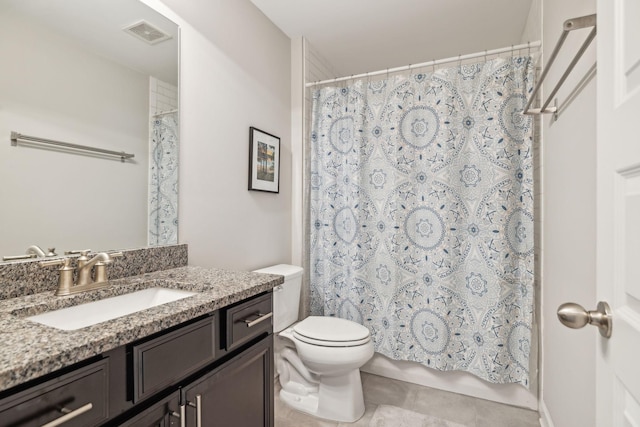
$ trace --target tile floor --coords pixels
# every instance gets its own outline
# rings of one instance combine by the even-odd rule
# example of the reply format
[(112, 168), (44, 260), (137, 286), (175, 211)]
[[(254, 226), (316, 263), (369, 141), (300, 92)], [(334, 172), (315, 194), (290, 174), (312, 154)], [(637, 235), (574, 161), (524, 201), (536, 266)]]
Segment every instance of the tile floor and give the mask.
[(429, 388), (401, 381), (386, 378), (362, 372), (362, 377), (366, 411), (364, 416), (355, 423), (339, 423), (318, 419), (293, 410), (279, 400), (279, 384), (276, 379), (275, 414), (275, 427), (323, 427), (368, 426), (371, 419), (378, 405), (382, 404), (396, 406), (461, 424), (468, 427), (539, 427), (539, 416), (537, 412), (461, 395)]

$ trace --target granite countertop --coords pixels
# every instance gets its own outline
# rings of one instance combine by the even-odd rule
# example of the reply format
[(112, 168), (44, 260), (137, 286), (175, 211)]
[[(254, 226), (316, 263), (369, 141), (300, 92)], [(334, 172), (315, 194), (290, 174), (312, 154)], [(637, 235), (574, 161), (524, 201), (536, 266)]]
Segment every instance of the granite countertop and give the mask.
[[(53, 291), (4, 300), (0, 300), (0, 391), (4, 390), (160, 331), (271, 289), (284, 281), (283, 276), (188, 266), (110, 281), (109, 288), (61, 297), (55, 296)], [(29, 321), (25, 317), (151, 287), (160, 287), (199, 292), (193, 296), (74, 331), (64, 331)]]

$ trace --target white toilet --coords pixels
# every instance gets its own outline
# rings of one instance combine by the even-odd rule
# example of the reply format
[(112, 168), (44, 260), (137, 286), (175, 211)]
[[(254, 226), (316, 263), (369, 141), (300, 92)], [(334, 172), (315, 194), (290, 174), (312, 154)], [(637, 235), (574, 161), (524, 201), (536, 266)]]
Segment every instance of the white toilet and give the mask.
[(359, 368), (373, 356), (373, 346), (368, 329), (360, 324), (344, 319), (332, 317), (311, 316), (297, 323), (303, 268), (282, 264), (255, 271), (260, 273), (276, 274), (285, 276), (285, 282), (274, 289), (273, 300), (273, 329), (277, 335), (275, 347), (276, 368), (282, 388), (280, 395), (281, 400), (293, 408), (318, 417), (341, 422), (354, 422), (362, 416), (365, 410)]

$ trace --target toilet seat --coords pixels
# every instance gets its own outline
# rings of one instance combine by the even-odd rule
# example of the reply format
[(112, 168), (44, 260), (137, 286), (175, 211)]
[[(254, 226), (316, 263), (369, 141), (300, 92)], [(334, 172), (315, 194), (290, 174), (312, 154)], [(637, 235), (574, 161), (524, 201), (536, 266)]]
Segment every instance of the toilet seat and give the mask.
[(356, 341), (334, 341), (318, 340), (314, 339), (298, 334), (294, 331), (293, 336), (298, 340), (305, 343), (312, 345), (330, 347), (354, 347), (366, 344), (371, 340), (368, 338)]
[(366, 344), (370, 341), (370, 331), (365, 327), (349, 320), (333, 317), (311, 316), (293, 326), (293, 336), (297, 339), (308, 344), (327, 347), (351, 347), (360, 346)]

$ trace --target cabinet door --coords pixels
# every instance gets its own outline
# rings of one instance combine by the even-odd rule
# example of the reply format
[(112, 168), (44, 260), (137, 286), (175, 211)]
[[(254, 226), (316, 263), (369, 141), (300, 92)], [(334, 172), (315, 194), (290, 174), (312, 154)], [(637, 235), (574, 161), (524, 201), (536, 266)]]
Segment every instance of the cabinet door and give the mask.
[[(182, 404), (186, 405), (186, 425), (190, 427), (261, 427), (273, 427), (273, 336), (269, 335), (208, 374), (190, 384), (182, 390)], [(201, 424), (196, 423), (200, 414)]]
[(179, 394), (177, 391), (164, 399), (154, 404), (129, 420), (117, 424), (122, 427), (176, 427), (180, 425), (180, 419)]

